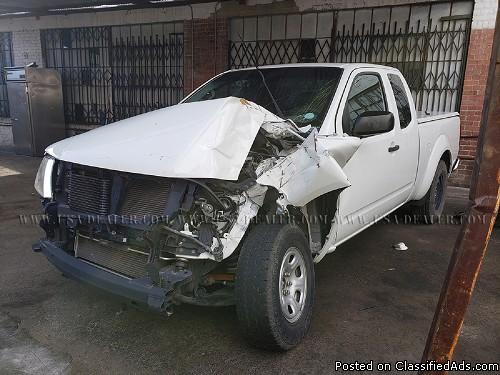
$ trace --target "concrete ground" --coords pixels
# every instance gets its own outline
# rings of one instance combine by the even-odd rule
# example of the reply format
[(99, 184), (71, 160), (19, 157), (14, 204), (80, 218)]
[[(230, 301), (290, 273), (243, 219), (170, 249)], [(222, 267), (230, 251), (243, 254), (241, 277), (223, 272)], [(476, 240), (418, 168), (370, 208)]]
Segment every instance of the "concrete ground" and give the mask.
[[(459, 225), (423, 226), (379, 223), (348, 242), (323, 260), (316, 268), (317, 288), (315, 308), (311, 331), (299, 347), (285, 354), (263, 352), (248, 346), (239, 333), (234, 309), (179, 306), (171, 318), (137, 310), (108, 295), (65, 278), (41, 255), (31, 252), (31, 244), (43, 235), (36, 225), (20, 224), (19, 215), (39, 212), (39, 202), (32, 186), (39, 159), (0, 154), (0, 374), (28, 374), (201, 373), (249, 373), (262, 374), (293, 373), (333, 373), (335, 361), (357, 361), (393, 362), (401, 360), (418, 361), (421, 355)], [(500, 230), (495, 228), (454, 358), (473, 362), (500, 362)], [(447, 202), (446, 212), (454, 214), (464, 208), (465, 192), (454, 189)], [(393, 250), (391, 244), (404, 241), (409, 248), (406, 252)]]

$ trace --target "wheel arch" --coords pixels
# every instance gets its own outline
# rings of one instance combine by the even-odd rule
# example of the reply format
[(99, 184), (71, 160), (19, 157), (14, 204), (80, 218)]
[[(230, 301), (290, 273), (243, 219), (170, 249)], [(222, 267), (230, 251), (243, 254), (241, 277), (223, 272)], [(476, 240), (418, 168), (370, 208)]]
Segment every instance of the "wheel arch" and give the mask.
[(339, 195), (343, 189), (337, 189), (324, 194), (316, 198), (303, 207), (301, 211), (306, 219), (307, 227), (307, 235), (312, 253), (316, 254), (320, 253), (328, 239), (332, 234), (333, 221), (337, 211)]
[(445, 150), (440, 159), (444, 161), (447, 167), (448, 173), (451, 173), (452, 165), (452, 163), (451, 158), (452, 160), (451, 151), (449, 150)]
[[(452, 164), (452, 157), (450, 144), (446, 136), (441, 135), (436, 141), (432, 150), (427, 160), (427, 165), (422, 167), (426, 168), (417, 174), (416, 186), (411, 200), (418, 200), (424, 197), (431, 185), (438, 165), (441, 160), (445, 161), (449, 173), (451, 172)], [(420, 157), (419, 163), (425, 163)], [(419, 165), (419, 169), (423, 166)]]
[[(270, 224), (283, 223), (290, 223), (298, 226), (304, 233), (309, 242), (310, 247), (312, 254), (317, 254), (322, 248), (331, 232), (333, 220), (337, 211), (337, 206), (340, 193), (344, 189), (339, 189), (328, 192), (315, 198), (304, 206), (300, 207), (289, 205), (287, 207), (287, 215), (276, 214), (279, 206), (276, 201), (280, 193), (275, 187), (269, 187), (263, 204), (258, 213), (259, 218), (258, 222), (265, 221)], [(248, 230), (252, 229), (249, 226)]]

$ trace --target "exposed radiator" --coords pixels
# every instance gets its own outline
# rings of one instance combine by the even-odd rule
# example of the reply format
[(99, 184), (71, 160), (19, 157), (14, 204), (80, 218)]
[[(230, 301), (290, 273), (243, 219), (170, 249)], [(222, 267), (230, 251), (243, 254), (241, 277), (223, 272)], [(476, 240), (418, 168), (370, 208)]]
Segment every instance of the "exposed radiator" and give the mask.
[(85, 260), (110, 270), (132, 278), (139, 278), (147, 275), (146, 266), (148, 258), (148, 254), (129, 249), (125, 246), (118, 244), (113, 244), (105, 245), (95, 240), (79, 235), (76, 244), (75, 253), (77, 257)]
[(165, 178), (149, 179), (141, 179), (133, 179), (127, 187), (123, 203), (121, 207), (120, 214), (124, 216), (132, 217), (136, 219), (153, 216), (162, 216), (164, 213), (168, 198), (171, 186), (171, 181)]
[(84, 213), (92, 214), (105, 215), (109, 214), (110, 209), (111, 179), (107, 178), (95, 177), (77, 173), (71, 170), (66, 176), (66, 180), (68, 195), (68, 204), (72, 210)]

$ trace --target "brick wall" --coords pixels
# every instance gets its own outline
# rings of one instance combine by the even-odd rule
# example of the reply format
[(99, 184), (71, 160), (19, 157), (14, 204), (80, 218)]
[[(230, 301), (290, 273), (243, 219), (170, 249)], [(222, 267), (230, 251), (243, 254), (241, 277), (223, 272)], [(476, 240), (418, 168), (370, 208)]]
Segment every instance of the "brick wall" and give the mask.
[[(184, 23), (184, 91), (186, 95), (210, 78), (219, 73), (227, 70), (228, 64), (228, 18), (217, 18), (217, 22), (213, 16), (207, 19), (198, 19), (186, 21)], [(194, 37), (194, 45), (192, 45)]]
[(14, 63), (17, 66), (23, 66), (32, 62), (36, 62), (39, 66), (43, 66), (42, 50), (40, 36), (40, 32), (37, 28), (36, 30), (31, 30), (13, 31), (12, 36), (13, 53)]
[(457, 186), (469, 187), (476, 153), (479, 131), (483, 108), (484, 97), (493, 41), (494, 28), (476, 28), (479, 27), (491, 26), (492, 14), (494, 24), (496, 9), (490, 0), (486, 1), (478, 1), (474, 11), (473, 28), (471, 31), (469, 48), (460, 110), (461, 122), (461, 135), (459, 156), (461, 160), (458, 170), (453, 174), (449, 184)]

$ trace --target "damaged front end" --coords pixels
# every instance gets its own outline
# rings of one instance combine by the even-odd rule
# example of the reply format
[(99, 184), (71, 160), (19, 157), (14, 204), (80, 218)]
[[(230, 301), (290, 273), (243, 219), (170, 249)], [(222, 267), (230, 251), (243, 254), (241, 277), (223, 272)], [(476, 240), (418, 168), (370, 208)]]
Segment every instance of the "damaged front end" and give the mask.
[[(263, 203), (267, 187), (258, 185), (248, 175), (236, 182), (155, 177), (112, 171), (55, 160), (53, 174), (53, 197), (43, 199), (46, 217), (41, 224), (48, 237), (35, 247), (44, 252), (52, 262), (66, 274), (103, 287), (111, 278), (132, 288), (131, 294), (123, 293), (126, 287), (111, 286), (105, 289), (138, 302), (145, 302), (156, 310), (169, 310), (172, 302), (190, 300), (194, 303), (209, 304), (210, 296), (216, 304), (230, 304), (232, 297), (227, 291), (221, 292), (216, 290), (229, 286), (234, 280), (235, 261), (229, 258), (238, 245), (252, 219), (256, 215)], [(138, 299), (136, 289), (142, 287), (147, 295)], [(112, 274), (90, 281), (103, 272)]]
[[(140, 173), (141, 164), (135, 159), (120, 162), (117, 151), (125, 151), (134, 125), (128, 120), (122, 127), (123, 139), (117, 139), (116, 144), (125, 148), (108, 154), (101, 136), (95, 139), (93, 151), (80, 149), (89, 142), (91, 132), (58, 143), (50, 147), (37, 176), (37, 191), (42, 195), (46, 217), (41, 224), (47, 236), (33, 248), (43, 252), (53, 264), (68, 276), (94, 285), (158, 311), (171, 312), (173, 304), (182, 302), (204, 305), (228, 305), (234, 302), (233, 291), (239, 248), (249, 228), (262, 216), (287, 213), (292, 206), (305, 212), (307, 203), (328, 192), (346, 187), (349, 183), (325, 142), (321, 141), (315, 129), (297, 127), (292, 122), (283, 120), (255, 104), (235, 97), (217, 101), (215, 112), (203, 115), (211, 118), (203, 126), (193, 120), (190, 142), (193, 151), (187, 159), (192, 160), (198, 151), (198, 165), (190, 165), (190, 170), (198, 176), (177, 172), (176, 167), (151, 156), (160, 155), (172, 161), (177, 154), (168, 155), (168, 145), (152, 142), (150, 147), (142, 150), (146, 173)], [(309, 227), (309, 234), (313, 251), (319, 250), (321, 242)], [(179, 105), (197, 109), (200, 103)], [(347, 148), (352, 153), (356, 146), (351, 145)], [(171, 131), (166, 126), (159, 131)], [(120, 170), (111, 167), (119, 165)]]

